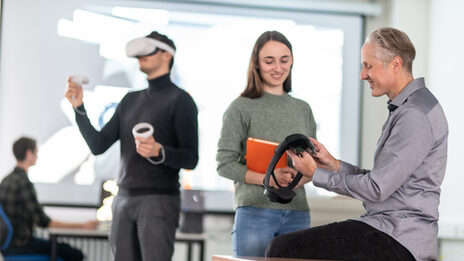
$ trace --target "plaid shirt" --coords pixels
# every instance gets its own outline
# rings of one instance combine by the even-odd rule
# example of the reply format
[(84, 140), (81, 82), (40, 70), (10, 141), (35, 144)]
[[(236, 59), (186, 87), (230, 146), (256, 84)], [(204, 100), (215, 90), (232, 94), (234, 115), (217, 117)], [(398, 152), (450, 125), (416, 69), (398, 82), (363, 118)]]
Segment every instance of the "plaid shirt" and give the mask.
[(9, 175), (4, 178), (0, 185), (0, 201), (13, 227), (13, 235), (10, 248), (13, 248), (23, 246), (29, 242), (32, 238), (34, 225), (41, 227), (47, 227), (51, 220), (44, 212), (42, 207), (38, 202), (35, 189), (33, 185), (30, 181), (25, 170), (17, 167)]

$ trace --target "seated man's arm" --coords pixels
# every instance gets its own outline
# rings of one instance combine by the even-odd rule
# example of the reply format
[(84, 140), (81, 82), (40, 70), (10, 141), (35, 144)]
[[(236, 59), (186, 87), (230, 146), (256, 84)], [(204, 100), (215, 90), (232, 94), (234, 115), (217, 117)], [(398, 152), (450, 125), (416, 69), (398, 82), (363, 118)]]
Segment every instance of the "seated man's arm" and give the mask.
[(48, 226), (50, 228), (66, 228), (85, 229), (94, 229), (97, 227), (98, 223), (97, 221), (93, 220), (88, 221), (83, 223), (76, 223), (64, 222), (55, 220), (51, 220)]
[(365, 175), (351, 175), (359, 173), (361, 169), (345, 162), (342, 162), (340, 168), (336, 173), (321, 169), (316, 170), (313, 181), (315, 185), (335, 192), (353, 197), (363, 201), (378, 202), (382, 202), (391, 196), (394, 192), (398, 190), (423, 162), (433, 147), (433, 139), (432, 130), (429, 124), (427, 116), (423, 112), (413, 109), (403, 111), (407, 116), (400, 115), (395, 119), (395, 123), (391, 130), (388, 139), (380, 146), (372, 171), (361, 172)]

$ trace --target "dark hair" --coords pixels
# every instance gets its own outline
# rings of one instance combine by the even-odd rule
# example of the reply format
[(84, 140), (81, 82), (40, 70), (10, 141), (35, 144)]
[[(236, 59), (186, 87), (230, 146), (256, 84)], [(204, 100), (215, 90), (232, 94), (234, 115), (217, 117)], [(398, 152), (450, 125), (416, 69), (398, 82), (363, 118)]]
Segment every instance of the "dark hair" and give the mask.
[[(163, 34), (161, 34), (156, 31), (152, 31), (149, 35), (145, 36), (148, 38), (151, 38), (162, 42), (165, 43), (171, 47), (175, 50), (176, 50), (176, 47), (173, 41), (165, 35)], [(169, 65), (169, 69), (173, 69), (172, 68), (174, 61), (174, 57), (173, 55)], [(162, 51), (164, 51), (163, 49)]]
[(13, 152), (15, 157), (17, 161), (24, 161), (26, 155), (26, 151), (31, 150), (33, 153), (37, 146), (36, 140), (33, 139), (28, 137), (22, 137), (20, 138), (14, 142), (13, 147)]
[[(275, 41), (280, 42), (287, 46), (290, 50), (291, 55), (293, 55), (291, 43), (288, 40), (282, 33), (275, 31), (266, 31), (258, 38), (254, 46), (250, 60), (249, 64), (248, 73), (247, 85), (245, 89), (241, 94), (242, 97), (255, 98), (261, 97), (264, 91), (263, 86), (263, 81), (259, 72), (259, 53), (265, 44), (270, 41)], [(283, 85), (283, 90), (287, 93), (291, 91), (291, 68), (289, 74)]]
[(402, 60), (404, 66), (409, 73), (412, 73), (412, 65), (415, 58), (416, 53), (415, 48), (406, 33), (394, 28), (388, 27), (382, 27), (370, 33), (367, 38), (367, 42), (372, 42), (376, 44), (379, 48), (377, 54), (377, 58), (385, 62), (390, 62), (395, 56), (399, 56)]

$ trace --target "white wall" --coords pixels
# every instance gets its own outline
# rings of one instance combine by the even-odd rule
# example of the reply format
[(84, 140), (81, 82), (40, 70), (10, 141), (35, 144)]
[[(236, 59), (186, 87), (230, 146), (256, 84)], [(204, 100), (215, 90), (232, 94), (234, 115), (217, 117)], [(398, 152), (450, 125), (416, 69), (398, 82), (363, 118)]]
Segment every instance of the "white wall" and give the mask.
[[(464, 51), (463, 53), (464, 41), (463, 27), (464, 23), (464, 2), (459, 0), (431, 0), (430, 30), (429, 69), (429, 82), (432, 89), (442, 104), (448, 119), (449, 129), (448, 157), (447, 170), (442, 190), (440, 209), (440, 233), (443, 237), (451, 239), (443, 242), (442, 247), (443, 251), (442, 256), (444, 260), (461, 260), (464, 255), (464, 199), (462, 187), (464, 183), (464, 167), (462, 160), (464, 141), (464, 121), (462, 105), (464, 98), (464, 87), (458, 76), (463, 72)], [(457, 241), (452, 238), (460, 238), (461, 241)]]
[(463, 71), (464, 51), (463, 53), (464, 43), (464, 17), (462, 12), (464, 11), (464, 2), (459, 0), (432, 0), (431, 11), (430, 44), (429, 57), (430, 61), (429, 66), (430, 73), (429, 82), (432, 89), (439, 99), (443, 106), (448, 119), (449, 127), (449, 141), (447, 171), (442, 193), (441, 210), (443, 221), (464, 224), (464, 197), (462, 193), (462, 186), (464, 182), (464, 166), (461, 161), (462, 160), (464, 140), (464, 121), (462, 105), (464, 97), (464, 87), (459, 77)]

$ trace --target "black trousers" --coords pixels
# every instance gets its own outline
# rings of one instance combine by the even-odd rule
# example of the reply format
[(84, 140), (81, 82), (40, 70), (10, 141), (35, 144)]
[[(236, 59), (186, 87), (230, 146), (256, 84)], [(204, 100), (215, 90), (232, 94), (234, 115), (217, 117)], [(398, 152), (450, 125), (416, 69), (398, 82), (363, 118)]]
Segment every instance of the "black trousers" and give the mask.
[(180, 195), (153, 194), (133, 196), (128, 196), (120, 190), (119, 194), (114, 198), (112, 207), (113, 215), (112, 226), (109, 241), (114, 257), (114, 261), (163, 261), (172, 260), (172, 256), (174, 252), (175, 236), (176, 230), (178, 226), (180, 209)]
[(386, 261), (396, 260), (400, 261), (414, 261), (415, 259), (408, 250), (394, 239), (388, 235), (362, 222), (353, 220), (346, 220), (348, 221), (339, 222), (286, 234), (276, 237), (269, 245), (266, 252), (266, 257), (277, 257), (319, 259), (367, 261), (367, 260)]
[[(33, 255), (37, 254), (46, 255), (51, 255), (51, 241), (37, 238), (32, 238), (27, 244), (21, 247), (12, 248), (8, 248), (4, 253), (4, 255), (21, 255), (25, 254), (29, 255), (29, 254)], [(63, 243), (57, 243), (57, 255), (65, 261), (82, 261), (84, 257), (81, 251)]]

